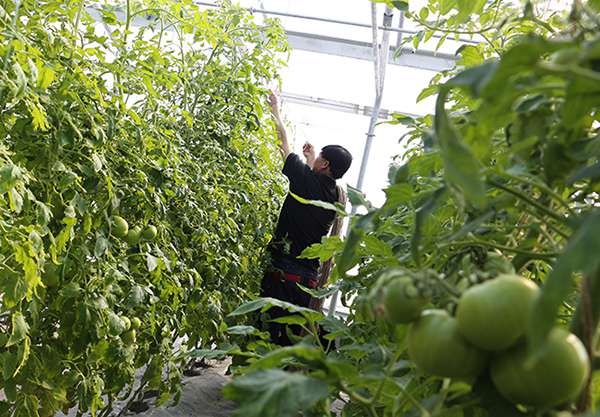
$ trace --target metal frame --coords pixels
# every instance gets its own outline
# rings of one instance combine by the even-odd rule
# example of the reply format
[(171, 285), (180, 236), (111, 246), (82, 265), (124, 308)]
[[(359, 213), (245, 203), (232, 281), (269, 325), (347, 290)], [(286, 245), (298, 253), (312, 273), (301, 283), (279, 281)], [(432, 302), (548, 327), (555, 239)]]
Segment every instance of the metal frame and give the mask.
[[(374, 107), (347, 102), (299, 94), (293, 93), (281, 92), (281, 97), (285, 102), (327, 109), (342, 112), (355, 114), (363, 116), (371, 116), (374, 112)], [(422, 117), (423, 115), (416, 114), (402, 111), (398, 111), (386, 109), (379, 109), (377, 118), (380, 120), (388, 120), (392, 119), (392, 114), (399, 114), (416, 118)]]
[[(294, 31), (286, 31), (289, 43), (294, 49), (349, 58), (372, 61), (373, 57), (372, 53), (373, 45), (372, 43), (339, 38)], [(455, 64), (456, 58), (454, 55), (423, 50), (414, 51), (412, 48), (401, 48), (399, 54), (395, 53), (398, 49), (394, 46), (390, 46), (390, 52), (388, 55), (388, 64), (438, 72), (452, 68)]]
[[(374, 45), (369, 42), (359, 41), (304, 32), (285, 30), (289, 43), (294, 49), (343, 57), (373, 61), (372, 51)], [(398, 34), (398, 39), (389, 56), (389, 64), (439, 72), (453, 67), (456, 60), (455, 55), (422, 49), (402, 48), (401, 43), (404, 34), (414, 35), (419, 31), (403, 28), (404, 18), (402, 13), (400, 23), (400, 27), (396, 28), (389, 25), (377, 26), (377, 29), (386, 32), (394, 32)], [(300, 19), (310, 21), (316, 21), (361, 28), (372, 29), (374, 25), (356, 22), (283, 12), (250, 7), (245, 9), (252, 13)], [(222, 7), (214, 2), (198, 1), (193, 2), (199, 6), (214, 7)], [(465, 38), (460, 38), (461, 42), (473, 44), (478, 42)], [(441, 37), (438, 35), (433, 35), (432, 38)]]
[[(321, 17), (277, 11), (263, 9), (261, 8), (248, 7), (244, 8), (252, 13), (259, 13), (265, 15), (269, 15), (315, 21), (365, 28), (369, 29), (373, 28), (371, 24)], [(403, 22), (401, 22), (400, 27), (396, 28), (384, 25), (382, 26), (377, 26), (377, 29), (384, 31), (394, 32), (402, 34), (415, 34), (419, 32), (418, 30), (408, 29), (403, 27)], [(222, 7), (214, 2), (199, 1), (194, 1), (195, 4), (210, 7)], [(471, 39), (462, 37), (458, 39), (464, 43), (477, 44), (478, 42)], [(441, 38), (441, 36), (434, 34), (431, 38)]]

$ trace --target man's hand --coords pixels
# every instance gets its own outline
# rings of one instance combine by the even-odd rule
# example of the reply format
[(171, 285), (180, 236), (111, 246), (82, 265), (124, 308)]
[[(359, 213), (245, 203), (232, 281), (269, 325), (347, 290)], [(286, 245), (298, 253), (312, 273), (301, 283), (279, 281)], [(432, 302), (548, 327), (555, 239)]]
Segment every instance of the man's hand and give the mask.
[(303, 145), (303, 155), (305, 156), (307, 165), (312, 169), (313, 168), (316, 157), (314, 147), (313, 145), (307, 142)]
[(279, 117), (279, 101), (277, 97), (273, 91), (272, 90), (269, 94), (269, 95), (267, 100), (270, 106), (272, 114), (276, 117)]

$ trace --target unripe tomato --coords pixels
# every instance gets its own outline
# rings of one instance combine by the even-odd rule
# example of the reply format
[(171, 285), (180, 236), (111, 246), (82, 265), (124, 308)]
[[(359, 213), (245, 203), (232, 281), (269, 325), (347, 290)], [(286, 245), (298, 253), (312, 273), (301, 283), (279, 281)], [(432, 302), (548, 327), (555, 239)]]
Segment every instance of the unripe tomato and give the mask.
[(576, 336), (561, 328), (556, 327), (550, 333), (548, 339), (538, 353), (538, 360), (528, 363), (527, 349), (525, 345), (519, 345), (501, 354), (493, 360), (491, 368), (491, 377), (497, 389), (502, 395), (513, 403), (544, 408), (550, 408), (569, 401), (575, 399), (584, 387), (590, 371), (590, 362), (584, 346)]
[(124, 238), (128, 236), (129, 227), (127, 221), (121, 217), (116, 215), (112, 217), (112, 228), (111, 230), (113, 235), (119, 238)]
[(459, 301), (456, 315), (459, 331), (470, 343), (481, 349), (493, 351), (503, 350), (513, 345), (524, 333), (527, 327), (532, 307), (539, 291), (537, 285), (530, 280), (521, 277), (517, 275), (501, 275), (496, 278), (479, 285), (470, 288), (463, 294)]
[(474, 378), (483, 370), (486, 360), (486, 355), (481, 351), (467, 342), (458, 331), (457, 321), (444, 310), (425, 310), (417, 321), (411, 324), (408, 334), (408, 351), (410, 359), (422, 370), (436, 376), (456, 378)]
[(128, 346), (132, 345), (136, 340), (136, 331), (135, 329), (131, 329), (121, 334), (121, 338), (124, 344)]
[(132, 325), (131, 321), (130, 320), (127, 316), (120, 316), (120, 319), (123, 321), (124, 325), (124, 330), (126, 331), (130, 329)]
[(151, 241), (155, 239), (158, 233), (157, 229), (154, 225), (149, 225), (143, 230), (142, 234), (142, 238), (145, 240)]
[(141, 326), (141, 320), (137, 317), (133, 317), (131, 320), (131, 327), (134, 329), (139, 329)]
[(385, 317), (393, 324), (404, 324), (409, 323), (417, 319), (424, 307), (429, 301), (420, 295), (418, 291), (413, 284), (413, 280), (409, 277), (405, 276), (393, 279), (383, 287), (383, 295), (382, 299)]
[(138, 226), (133, 227), (135, 228), (130, 229), (127, 235), (127, 242), (130, 246), (134, 246), (138, 244), (140, 240), (141, 236), (141, 228)]

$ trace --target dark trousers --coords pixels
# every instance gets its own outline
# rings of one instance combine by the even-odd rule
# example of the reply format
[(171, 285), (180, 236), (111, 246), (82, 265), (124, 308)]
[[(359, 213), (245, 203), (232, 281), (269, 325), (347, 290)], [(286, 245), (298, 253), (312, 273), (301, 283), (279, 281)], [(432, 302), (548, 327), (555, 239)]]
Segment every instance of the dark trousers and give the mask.
[[(303, 282), (306, 282), (310, 279), (315, 279), (317, 274), (316, 271), (311, 270), (287, 260), (273, 260), (273, 266), (272, 270), (266, 272), (261, 283), (261, 297), (271, 297), (303, 307), (309, 307), (311, 296), (300, 288), (296, 282), (283, 279), (281, 274), (274, 272), (279, 271), (301, 276), (304, 286), (308, 286)], [(290, 340), (287, 333), (288, 328), (294, 334), (300, 336), (302, 329), (300, 326), (275, 323), (268, 321), (265, 325), (269, 332), (271, 337), (271, 342), (275, 343), (281, 346), (288, 346), (293, 344)], [(294, 314), (278, 307), (273, 307), (267, 311), (270, 320), (281, 317), (293, 315)]]

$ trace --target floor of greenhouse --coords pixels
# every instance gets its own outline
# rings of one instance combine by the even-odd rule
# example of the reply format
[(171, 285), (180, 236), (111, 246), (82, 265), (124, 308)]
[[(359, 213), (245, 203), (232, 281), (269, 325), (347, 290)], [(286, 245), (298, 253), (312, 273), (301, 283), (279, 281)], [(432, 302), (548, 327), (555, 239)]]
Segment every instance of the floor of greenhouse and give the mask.
[[(230, 417), (235, 409), (235, 403), (224, 399), (222, 393), (223, 386), (231, 379), (225, 374), (231, 361), (209, 361), (210, 366), (201, 369), (197, 376), (185, 377), (182, 382), (182, 396), (178, 404), (174, 405), (169, 404), (159, 407), (154, 406), (152, 399), (148, 400), (149, 409), (141, 412), (128, 411), (120, 415), (142, 417)], [(334, 402), (332, 407), (333, 415), (340, 416), (344, 404), (339, 400)], [(113, 411), (113, 415), (119, 415), (122, 409), (117, 404)], [(74, 407), (66, 417), (75, 417), (77, 413)], [(61, 412), (56, 417), (65, 417)]]
[(141, 413), (135, 415), (139, 417), (229, 417), (235, 408), (235, 404), (224, 399), (222, 395), (222, 388), (230, 379), (225, 375), (229, 362), (218, 362), (209, 367), (204, 369), (198, 376), (190, 377), (186, 377), (183, 382), (183, 390), (181, 401), (175, 406), (151, 407), (148, 411)]

